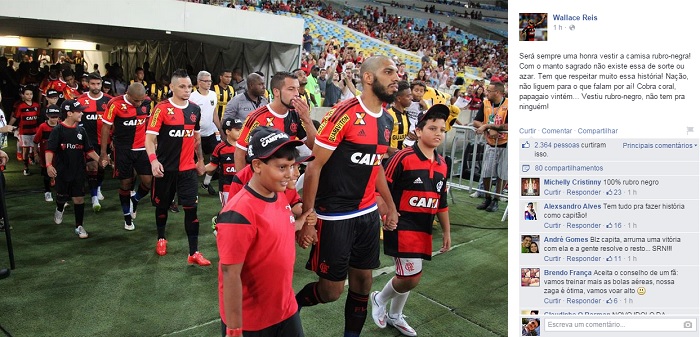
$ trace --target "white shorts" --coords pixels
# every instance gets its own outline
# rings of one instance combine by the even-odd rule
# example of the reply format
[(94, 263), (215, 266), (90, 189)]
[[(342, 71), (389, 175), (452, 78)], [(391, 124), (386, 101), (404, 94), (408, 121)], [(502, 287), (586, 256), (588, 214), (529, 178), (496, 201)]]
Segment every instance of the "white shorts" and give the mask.
[(228, 199), (229, 193), (230, 192), (227, 192), (219, 191), (220, 201), (222, 205), (222, 209), (224, 207)]
[(400, 277), (407, 277), (414, 276), (422, 272), (422, 258), (402, 258), (394, 257), (395, 264), (396, 268), (396, 275)]
[(35, 145), (33, 140), (35, 135), (20, 135), (19, 139), (19, 143), (20, 147), (32, 147)]

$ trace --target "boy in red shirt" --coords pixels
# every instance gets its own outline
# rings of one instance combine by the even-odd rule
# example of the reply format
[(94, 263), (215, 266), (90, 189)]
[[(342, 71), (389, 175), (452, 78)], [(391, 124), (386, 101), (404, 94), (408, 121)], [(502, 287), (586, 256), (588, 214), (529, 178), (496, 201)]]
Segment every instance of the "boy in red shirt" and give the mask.
[(45, 201), (50, 202), (54, 201), (52, 197), (51, 188), (53, 184), (52, 178), (48, 176), (47, 168), (47, 164), (45, 161), (45, 155), (47, 147), (47, 143), (52, 130), (57, 125), (60, 120), (60, 116), (61, 112), (59, 107), (55, 105), (49, 105), (46, 109), (46, 113), (48, 120), (40, 125), (39, 126), (33, 139), (34, 145), (34, 152), (37, 156), (38, 161), (42, 167), (41, 172), (43, 178), (45, 194)]
[(315, 216), (308, 211), (296, 222), (283, 192), (291, 182), (293, 168), (298, 152), (295, 147), (304, 143), (299, 140), (293, 140), (284, 132), (268, 127), (258, 127), (251, 139), (247, 152), (254, 174), (249, 183), (225, 205), (218, 217), (217, 226), (217, 244), (220, 258), (219, 269), (219, 300), (222, 323), (222, 336), (242, 336), (244, 331), (263, 336), (295, 337), (303, 334), (292, 282), (295, 258), (294, 236), (296, 228), (305, 224), (315, 225)]
[(233, 178), (236, 174), (234, 163), (235, 144), (240, 136), (243, 125), (242, 121), (238, 119), (227, 118), (222, 121), (221, 126), (227, 137), (220, 142), (215, 148), (211, 156), (211, 160), (205, 167), (207, 174), (213, 175), (218, 169), (219, 175), (219, 193), (222, 206), (225, 204), (229, 197), (229, 191)]
[(30, 150), (34, 145), (33, 141), (37, 126), (38, 126), (39, 108), (39, 104), (33, 101), (33, 88), (29, 86), (25, 86), (22, 90), (21, 96), (22, 100), (16, 107), (13, 115), (9, 123), (10, 125), (14, 125), (15, 121), (19, 121), (19, 146), (21, 147), (23, 162), (24, 160), (24, 175), (26, 176), (30, 175), (29, 168)]

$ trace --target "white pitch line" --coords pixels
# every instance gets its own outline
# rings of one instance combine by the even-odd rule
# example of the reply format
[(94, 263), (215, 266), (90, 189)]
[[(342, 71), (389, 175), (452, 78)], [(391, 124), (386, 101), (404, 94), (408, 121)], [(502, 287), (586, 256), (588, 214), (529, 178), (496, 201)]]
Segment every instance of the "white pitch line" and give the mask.
[(219, 318), (208, 322), (193, 326), (177, 331), (166, 334), (161, 335), (161, 337), (174, 335), (194, 329), (208, 325), (214, 323), (219, 322), (222, 320)]

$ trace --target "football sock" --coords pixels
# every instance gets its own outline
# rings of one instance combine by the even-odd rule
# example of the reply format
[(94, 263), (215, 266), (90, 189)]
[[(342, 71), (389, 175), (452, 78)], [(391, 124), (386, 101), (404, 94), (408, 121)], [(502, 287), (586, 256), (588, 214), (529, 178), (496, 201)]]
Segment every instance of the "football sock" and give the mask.
[(204, 181), (204, 185), (209, 185), (211, 182), (213, 176), (207, 173), (205, 176)]
[(90, 192), (92, 197), (96, 197), (97, 196), (98, 186), (97, 176), (97, 172), (88, 172), (88, 185), (90, 189)]
[(98, 189), (101, 189), (104, 178), (105, 173), (104, 168), (99, 165), (98, 164), (97, 179), (97, 183)]
[(392, 285), (393, 279), (392, 277), (387, 283), (383, 289), (379, 293), (376, 297), (377, 302), (382, 305), (385, 304), (392, 299), (397, 296), (401, 294), (397, 292), (396, 292)]
[(83, 222), (84, 214), (84, 203), (80, 203), (82, 204), (74, 204), (76, 227), (81, 226), (82, 226)]
[(401, 315), (406, 302), (410, 293), (410, 291), (404, 293), (400, 293), (396, 296), (391, 299), (391, 304), (389, 310), (389, 314), (392, 318), (396, 318), (400, 315)]
[(139, 201), (144, 197), (150, 192), (150, 188), (146, 186), (141, 182), (139, 185), (138, 189), (134, 195), (133, 198), (134, 200)]
[(188, 238), (189, 248), (189, 254), (192, 255), (198, 250), (198, 240), (199, 226), (199, 222), (197, 218), (197, 207), (188, 207), (182, 206), (185, 213), (185, 230)]
[(349, 290), (348, 293), (345, 305), (345, 323), (344, 336), (359, 336), (366, 319), (367, 314), (368, 294), (359, 294)]
[(57, 193), (55, 201), (56, 200), (57, 209), (59, 212), (63, 212), (64, 210), (65, 205), (69, 199), (67, 196), (58, 194)]
[(158, 235), (158, 239), (165, 239), (165, 232), (166, 224), (168, 216), (168, 208), (156, 208), (156, 223)]
[(296, 298), (299, 308), (307, 306), (313, 306), (320, 303), (325, 303), (319, 298), (317, 289), (318, 285), (318, 282), (314, 282), (308, 284), (301, 290), (296, 294)]
[(130, 190), (127, 190), (119, 189), (119, 198), (121, 206), (123, 213), (124, 219), (127, 225), (131, 225), (132, 221), (130, 211)]
[(51, 180), (51, 178), (47, 176), (44, 176), (43, 179), (44, 186), (45, 192), (51, 192), (50, 184)]

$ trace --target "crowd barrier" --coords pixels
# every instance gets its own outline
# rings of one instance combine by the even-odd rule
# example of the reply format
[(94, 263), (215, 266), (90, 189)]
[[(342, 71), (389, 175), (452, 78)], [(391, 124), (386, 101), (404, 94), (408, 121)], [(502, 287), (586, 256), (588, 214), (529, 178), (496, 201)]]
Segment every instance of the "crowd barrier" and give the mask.
[[(477, 134), (476, 128), (470, 125), (455, 125), (451, 128), (454, 130), (450, 141), (446, 141), (442, 150), (443, 156), (449, 156), (451, 159), (450, 177), (448, 177), (448, 186), (450, 186), (450, 196), (454, 204), (454, 197), (451, 189), (454, 188), (470, 192), (478, 192), (484, 194), (488, 194), (503, 200), (507, 199), (507, 193), (498, 193), (491, 191), (487, 191), (479, 187), (481, 179), (481, 170), (483, 166), (483, 147), (487, 146), (483, 135)], [(508, 206), (507, 204), (501, 220), (504, 221), (507, 219)]]

